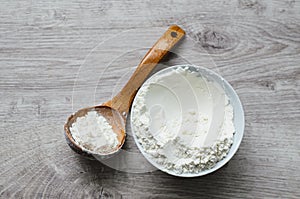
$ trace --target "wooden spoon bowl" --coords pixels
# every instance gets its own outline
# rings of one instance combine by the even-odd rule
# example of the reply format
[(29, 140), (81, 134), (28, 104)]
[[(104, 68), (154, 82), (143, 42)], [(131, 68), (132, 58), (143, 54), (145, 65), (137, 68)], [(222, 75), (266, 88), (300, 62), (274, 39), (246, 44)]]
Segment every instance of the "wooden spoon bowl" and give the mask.
[[(100, 155), (107, 156), (111, 154), (114, 154), (120, 148), (121, 148), (125, 141), (126, 134), (125, 132), (125, 128), (126, 118), (119, 113), (119, 112), (112, 108), (108, 106), (102, 105), (98, 105), (100, 106), (96, 106), (84, 108), (79, 110), (70, 116), (64, 126), (65, 133), (66, 139), (70, 147), (76, 152), (87, 156), (96, 155)], [(119, 142), (119, 143), (116, 148), (115, 148), (110, 151), (108, 151), (104, 154), (95, 153), (95, 152), (87, 149), (88, 147), (83, 146), (79, 146), (72, 136), (70, 129), (70, 128), (74, 122), (75, 122), (78, 117), (82, 117), (91, 111), (96, 111), (99, 115), (103, 116), (112, 127), (113, 131), (117, 134), (117, 138)]]

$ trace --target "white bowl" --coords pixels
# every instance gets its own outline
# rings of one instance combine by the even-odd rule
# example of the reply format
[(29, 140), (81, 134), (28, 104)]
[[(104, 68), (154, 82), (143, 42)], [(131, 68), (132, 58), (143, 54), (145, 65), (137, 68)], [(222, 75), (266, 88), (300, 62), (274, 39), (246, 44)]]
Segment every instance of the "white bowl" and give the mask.
[[(134, 139), (140, 151), (147, 160), (154, 166), (160, 170), (167, 173), (171, 175), (182, 177), (196, 177), (205, 175), (213, 172), (217, 170), (226, 164), (233, 156), (237, 151), (241, 143), (244, 132), (244, 125), (245, 125), (243, 108), (240, 100), (237, 94), (229, 83), (218, 74), (206, 68), (193, 65), (178, 65), (169, 67), (160, 71), (156, 73), (152, 76), (145, 82), (150, 81), (150, 79), (167, 71), (168, 70), (173, 70), (179, 67), (189, 67), (190, 70), (199, 72), (201, 75), (209, 80), (212, 80), (219, 84), (223, 87), (226, 94), (229, 98), (231, 104), (233, 108), (234, 116), (234, 124), (236, 131), (233, 139), (233, 143), (226, 157), (217, 163), (213, 168), (201, 171), (197, 173), (184, 173), (180, 174), (170, 170), (165, 169), (163, 166), (158, 164), (150, 158), (150, 156), (145, 152), (143, 148), (140, 144), (137, 138), (133, 128), (131, 128)], [(130, 123), (131, 121), (131, 127), (133, 127), (132, 120), (133, 122), (133, 114), (131, 114)], [(134, 107), (135, 101), (134, 99), (132, 107)], [(138, 95), (139, 91), (137, 94)]]

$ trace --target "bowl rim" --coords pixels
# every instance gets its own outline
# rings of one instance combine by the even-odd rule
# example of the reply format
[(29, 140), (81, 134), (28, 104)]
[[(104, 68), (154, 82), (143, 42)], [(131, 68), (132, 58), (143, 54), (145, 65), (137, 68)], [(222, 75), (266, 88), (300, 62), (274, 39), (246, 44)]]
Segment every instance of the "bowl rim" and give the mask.
[[(234, 156), (238, 149), (242, 141), (244, 134), (245, 125), (245, 121), (244, 110), (241, 101), (238, 96), (236, 92), (230, 84), (230, 83), (225, 80), (222, 76), (211, 70), (204, 67), (199, 66), (191, 64), (179, 64), (181, 65), (176, 65), (165, 68), (157, 72), (150, 77), (143, 83), (142, 87), (155, 76), (156, 76), (163, 72), (181, 67), (182, 68), (187, 67), (191, 68), (191, 67), (195, 69), (202, 75), (201, 71), (205, 71), (207, 76), (213, 76), (219, 79), (219, 81), (222, 81), (224, 85), (223, 87), (225, 92), (228, 96), (230, 100), (235, 98), (236, 102), (235, 106), (233, 108), (235, 113), (239, 109), (241, 117), (241, 122), (239, 125), (241, 129), (240, 132), (235, 131), (234, 138), (239, 134), (240, 139), (234, 141), (227, 155), (221, 161), (217, 162), (215, 166), (209, 169), (201, 171), (197, 173), (182, 173), (180, 174), (170, 170), (164, 168), (153, 160), (150, 157), (144, 150), (140, 144), (136, 136), (133, 126), (133, 114), (130, 114), (130, 123), (131, 127), (132, 135), (137, 146), (139, 150), (146, 159), (151, 164), (159, 170), (174, 176), (183, 177), (197, 177), (206, 175), (215, 171), (219, 169), (225, 165)], [(132, 103), (131, 110), (132, 110), (136, 101), (136, 97)], [(229, 96), (227, 91), (230, 91), (231, 95)], [(238, 128), (234, 122), (235, 128), (236, 129)], [(135, 94), (138, 95), (139, 91)]]

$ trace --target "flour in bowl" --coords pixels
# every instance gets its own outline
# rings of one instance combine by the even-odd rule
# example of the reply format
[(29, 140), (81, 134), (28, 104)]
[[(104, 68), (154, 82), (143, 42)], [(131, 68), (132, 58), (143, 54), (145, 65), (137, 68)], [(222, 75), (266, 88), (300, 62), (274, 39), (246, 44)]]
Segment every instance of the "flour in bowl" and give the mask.
[(235, 132), (235, 128), (233, 122), (233, 108), (229, 100), (222, 87), (216, 83), (208, 80), (200, 75), (197, 71), (192, 71), (187, 67), (180, 67), (175, 69), (167, 70), (159, 75), (155, 75), (145, 82), (138, 92), (135, 98), (132, 109), (132, 127), (138, 142), (147, 157), (157, 164), (161, 165), (164, 170), (180, 173), (196, 173), (213, 167), (227, 155), (233, 142), (233, 136)]

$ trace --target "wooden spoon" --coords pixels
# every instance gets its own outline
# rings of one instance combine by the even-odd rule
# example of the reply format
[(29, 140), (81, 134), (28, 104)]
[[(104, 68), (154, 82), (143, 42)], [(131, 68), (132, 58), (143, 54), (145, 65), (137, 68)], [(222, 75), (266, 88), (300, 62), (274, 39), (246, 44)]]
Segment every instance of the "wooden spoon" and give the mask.
[[(89, 156), (94, 155), (107, 156), (116, 153), (121, 148), (124, 143), (126, 134), (125, 129), (126, 119), (133, 100), (136, 93), (148, 76), (158, 63), (185, 34), (185, 32), (180, 27), (176, 25), (171, 25), (168, 29), (162, 36), (147, 53), (127, 83), (119, 93), (109, 101), (97, 106), (90, 107), (81, 109), (75, 113), (70, 116), (64, 126), (65, 133), (66, 139), (70, 147), (75, 151), (81, 154)], [(77, 118), (86, 115), (90, 111), (96, 111), (105, 118), (112, 127), (113, 131), (117, 134), (119, 145), (109, 153), (101, 154), (88, 150), (84, 147), (77, 144), (74, 140), (70, 131), (70, 128)]]

